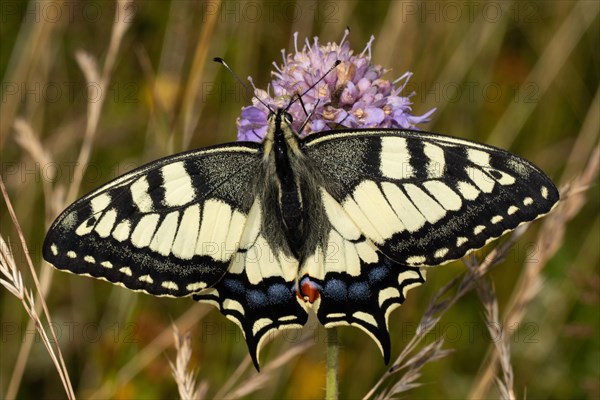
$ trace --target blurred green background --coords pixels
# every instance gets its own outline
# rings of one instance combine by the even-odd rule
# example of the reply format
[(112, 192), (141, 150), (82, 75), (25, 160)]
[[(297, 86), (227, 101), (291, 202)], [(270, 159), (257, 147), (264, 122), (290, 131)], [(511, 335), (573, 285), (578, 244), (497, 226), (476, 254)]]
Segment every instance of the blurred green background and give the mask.
[[(432, 122), (419, 128), (501, 146), (534, 162), (558, 184), (566, 183), (582, 170), (598, 140), (600, 55), (598, 1), (491, 2), (435, 1), (285, 1), (281, 2), (137, 1), (116, 16), (113, 1), (32, 2), (3, 0), (0, 4), (0, 73), (2, 77), (0, 133), (1, 171), (38, 272), (50, 284), (46, 297), (76, 393), (81, 398), (174, 398), (178, 393), (166, 359), (174, 359), (171, 329), (172, 320), (192, 331), (193, 363), (198, 369), (198, 379), (208, 382), (207, 397), (215, 397), (247, 356), (246, 345), (237, 327), (210, 306), (194, 304), (191, 300), (156, 299), (91, 279), (55, 272), (41, 260), (40, 249), (46, 228), (59, 210), (52, 209), (72, 180), (87, 121), (87, 100), (96, 101), (101, 94), (106, 95), (89, 161), (78, 196), (143, 163), (182, 150), (235, 140), (235, 120), (248, 99), (226, 69), (210, 60), (215, 56), (224, 57), (240, 77), (252, 76), (258, 87), (267, 88), (273, 61), (281, 63), (281, 48), (293, 52), (293, 33), (297, 31), (301, 39), (319, 36), (321, 43), (340, 40), (347, 25), (352, 30), (348, 40), (356, 53), (362, 51), (370, 36), (375, 35), (372, 62), (392, 69), (385, 77), (392, 80), (409, 70), (414, 73), (406, 92), (415, 91), (413, 113), (422, 114), (436, 106)], [(568, 225), (564, 243), (543, 271), (543, 285), (518, 326), (504, 328), (515, 333), (511, 342), (517, 398), (600, 398), (599, 291), (599, 190), (593, 185), (583, 209)], [(419, 387), (405, 394), (411, 398), (462, 398), (471, 393), (491, 342), (485, 326), (480, 301), (471, 293), (448, 311), (427, 342), (443, 336), (453, 353), (424, 367)], [(64, 398), (63, 388), (44, 348), (31, 327), (19, 301), (2, 288), (1, 293), (0, 393), (4, 398), (11, 383), (22, 374), (18, 398)], [(250, 398), (321, 398), (324, 394), (325, 331), (312, 322), (301, 332), (288, 332), (267, 345), (262, 354), (263, 368), (303, 338), (312, 342), (309, 349), (271, 373), (263, 388), (251, 394)], [(341, 397), (362, 398), (386, 370), (378, 349), (364, 333), (352, 328), (341, 328), (340, 383)], [(406, 303), (390, 317), (393, 359), (399, 354), (435, 293), (466, 266), (457, 262), (429, 272), (427, 284), (411, 292)], [(536, 222), (502, 264), (492, 273), (502, 311), (526, 262), (535, 262)], [(115, 21), (128, 22), (105, 92), (88, 86), (74, 54), (85, 50), (103, 66)], [(40, 165), (17, 142), (14, 125), (18, 117), (28, 122), (50, 158)], [(0, 210), (0, 233), (9, 240), (28, 287), (34, 287), (3, 200)], [(19, 356), (24, 342), (34, 339), (29, 357)], [(49, 188), (56, 200), (44, 196), (44, 184)]]

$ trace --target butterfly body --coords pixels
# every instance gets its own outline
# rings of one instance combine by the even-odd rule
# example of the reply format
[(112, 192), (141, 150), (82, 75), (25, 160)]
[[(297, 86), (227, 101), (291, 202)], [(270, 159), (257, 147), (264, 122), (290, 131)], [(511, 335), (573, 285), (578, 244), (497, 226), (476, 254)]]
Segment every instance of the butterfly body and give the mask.
[(343, 130), (324, 132), (301, 138), (293, 131), (291, 117), (282, 109), (270, 114), (267, 134), (262, 143), (239, 142), (183, 153), (158, 160), (122, 176), (78, 200), (60, 215), (49, 230), (44, 245), (44, 257), (57, 268), (102, 279), (158, 296), (192, 296), (195, 300), (212, 304), (242, 329), (257, 369), (259, 349), (270, 334), (278, 330), (303, 327), (311, 309), (324, 326), (353, 325), (372, 336), (387, 361), (390, 357), (389, 314), (404, 301), (407, 290), (424, 283), (424, 267), (455, 260), (519, 225), (549, 212), (558, 200), (558, 192), (547, 176), (529, 162), (502, 150), (464, 140), (423, 132), (387, 129)]
[(276, 216), (272, 224), (281, 224), (274, 229), (274, 233), (285, 237), (288, 250), (298, 259), (304, 250), (304, 232), (311, 228), (308, 225), (310, 221), (307, 212), (310, 208), (312, 185), (307, 185), (304, 179), (311, 175), (306, 171), (304, 155), (299, 146), (299, 138), (289, 128), (291, 120), (286, 121), (286, 125), (282, 124), (282, 118), (291, 118), (286, 113), (280, 112), (272, 115), (272, 121), (263, 144), (263, 162), (266, 163), (264, 181), (259, 183), (259, 189), (262, 184), (267, 189), (267, 193), (263, 193), (262, 197), (268, 200), (262, 203), (272, 205), (277, 208), (264, 217)]

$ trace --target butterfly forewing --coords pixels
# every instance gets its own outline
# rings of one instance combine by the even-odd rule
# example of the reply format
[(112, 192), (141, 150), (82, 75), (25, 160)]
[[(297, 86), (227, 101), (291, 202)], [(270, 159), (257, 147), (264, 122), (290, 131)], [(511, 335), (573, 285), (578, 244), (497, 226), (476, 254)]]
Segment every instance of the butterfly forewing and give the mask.
[(525, 222), (530, 221), (550, 211), (558, 199), (558, 192), (550, 180), (537, 168), (525, 160), (503, 150), (450, 137), (413, 131), (387, 130), (348, 130), (311, 136), (305, 140), (306, 152), (311, 161), (322, 174), (330, 192), (352, 218), (363, 233), (386, 255), (396, 262), (411, 266), (437, 265), (460, 257)]
[(228, 269), (231, 257), (236, 252), (253, 198), (247, 184), (256, 173), (259, 161), (257, 144), (232, 144), (190, 152), (156, 161), (133, 171), (111, 182), (73, 203), (53, 224), (44, 242), (44, 257), (57, 268), (106, 280), (155, 295), (186, 296), (211, 286), (221, 278)]

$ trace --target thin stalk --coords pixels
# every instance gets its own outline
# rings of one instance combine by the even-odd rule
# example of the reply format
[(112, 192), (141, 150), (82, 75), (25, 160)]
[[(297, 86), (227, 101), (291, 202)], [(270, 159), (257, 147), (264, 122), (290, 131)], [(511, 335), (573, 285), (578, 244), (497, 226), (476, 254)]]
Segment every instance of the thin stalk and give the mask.
[(337, 327), (326, 328), (327, 336), (326, 365), (326, 400), (336, 400), (339, 398), (338, 381), (338, 371), (339, 341)]

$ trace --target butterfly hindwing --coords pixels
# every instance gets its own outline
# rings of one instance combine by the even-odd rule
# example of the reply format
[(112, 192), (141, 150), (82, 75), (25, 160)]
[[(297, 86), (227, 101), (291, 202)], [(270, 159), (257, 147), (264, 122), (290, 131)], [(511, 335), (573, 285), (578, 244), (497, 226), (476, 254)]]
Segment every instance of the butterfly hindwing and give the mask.
[(260, 159), (257, 155), (260, 146), (253, 144), (231, 144), (184, 153), (159, 160), (125, 174), (73, 203), (53, 224), (45, 240), (43, 250), (45, 259), (60, 269), (108, 280), (134, 290), (140, 290), (154, 295), (185, 296), (211, 286), (225, 274), (231, 257), (235, 253), (253, 199), (246, 188), (256, 172)]
[(300, 328), (306, 323), (308, 315), (296, 299), (296, 277), (299, 263), (296, 259), (267, 241), (262, 217), (263, 209), (261, 201), (257, 199), (250, 210), (245, 227), (240, 239), (240, 244), (227, 273), (214, 287), (193, 296), (194, 300), (212, 304), (218, 307), (223, 314), (240, 326), (246, 340), (252, 360), (258, 371), (260, 349), (270, 334), (282, 329)]
[(322, 282), (321, 300), (317, 315), (321, 323), (328, 328), (343, 325), (356, 326), (366, 332), (377, 344), (383, 355), (386, 364), (390, 361), (391, 347), (388, 323), (391, 312), (404, 302), (408, 290), (425, 283), (425, 274), (418, 267), (409, 267), (395, 263), (381, 253), (377, 251), (377, 260), (372, 263), (362, 263), (360, 275), (354, 276), (341, 272), (327, 272)]
[(420, 132), (395, 130), (346, 130), (309, 136), (304, 143), (307, 155), (329, 185), (328, 189), (365, 235), (386, 255), (396, 262), (410, 266), (437, 265), (460, 257), (521, 224), (549, 212), (558, 199), (558, 192), (550, 180), (534, 166), (525, 160), (500, 149), (450, 137)]
[(321, 246), (303, 262), (300, 272), (299, 290), (311, 303), (321, 323), (326, 327), (349, 325), (358, 327), (371, 336), (378, 345), (387, 364), (390, 357), (390, 340), (388, 328), (388, 321), (390, 313), (405, 301), (406, 291), (425, 282), (424, 275), (418, 267), (411, 267), (394, 262), (379, 251), (370, 239), (366, 238), (352, 218), (325, 188), (320, 188), (321, 203), (328, 222), (323, 232), (327, 232)]

